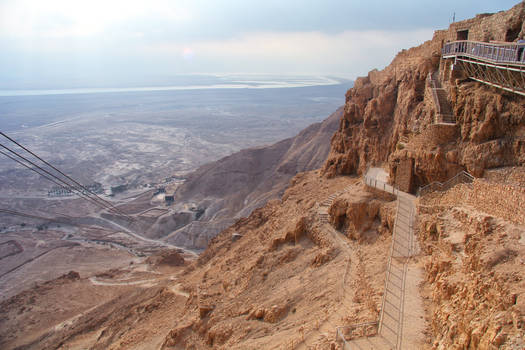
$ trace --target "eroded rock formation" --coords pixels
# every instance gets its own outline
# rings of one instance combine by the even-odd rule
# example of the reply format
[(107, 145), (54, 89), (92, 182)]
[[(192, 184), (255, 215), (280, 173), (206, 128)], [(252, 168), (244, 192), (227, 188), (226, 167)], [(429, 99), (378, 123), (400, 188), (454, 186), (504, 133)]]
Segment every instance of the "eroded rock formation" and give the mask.
[[(434, 124), (435, 110), (426, 81), (429, 74), (446, 68), (440, 60), (442, 43), (451, 37), (452, 28), (448, 31), (437, 31), (433, 39), (418, 47), (400, 52), (389, 66), (381, 71), (372, 71), (365, 77), (357, 79), (353, 88), (347, 92), (343, 116), (339, 129), (333, 137), (330, 154), (323, 168), (324, 176), (333, 177), (339, 175), (362, 174), (370, 165), (385, 164), (390, 170), (391, 178), (395, 179), (397, 167), (404, 160), (409, 159), (413, 161), (414, 189), (433, 181), (444, 181), (463, 169), (482, 177), (484, 170), (504, 166), (525, 164), (525, 120), (524, 97), (479, 83), (451, 78), (442, 82), (447, 91), (457, 122), (455, 126), (439, 125)], [(525, 15), (525, 6), (522, 2), (507, 12), (481, 17), (486, 23), (482, 30), (486, 32), (503, 33), (507, 30), (511, 30), (517, 21), (521, 24)]]

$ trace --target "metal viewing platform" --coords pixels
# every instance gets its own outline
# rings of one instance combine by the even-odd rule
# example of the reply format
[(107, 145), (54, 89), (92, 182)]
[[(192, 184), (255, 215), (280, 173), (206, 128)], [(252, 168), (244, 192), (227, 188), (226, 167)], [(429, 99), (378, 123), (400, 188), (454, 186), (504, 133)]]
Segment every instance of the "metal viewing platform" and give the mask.
[(442, 50), (442, 57), (445, 59), (455, 58), (455, 64), (459, 64), (463, 69), (469, 78), (477, 81), (521, 95), (525, 96), (525, 43), (494, 43), (480, 42), (464, 40), (451, 42), (445, 44)]

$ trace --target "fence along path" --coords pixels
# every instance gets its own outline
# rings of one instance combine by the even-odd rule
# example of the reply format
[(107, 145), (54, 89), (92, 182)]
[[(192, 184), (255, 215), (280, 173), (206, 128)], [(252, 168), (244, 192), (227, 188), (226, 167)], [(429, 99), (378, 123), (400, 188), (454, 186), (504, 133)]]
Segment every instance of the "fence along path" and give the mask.
[[(347, 340), (344, 335), (344, 328), (369, 327), (373, 324), (354, 325), (347, 327), (338, 327), (337, 332), (337, 339), (343, 342), (344, 349), (386, 349), (417, 348), (421, 337), (424, 323), (421, 319), (423, 314), (423, 309), (417, 286), (422, 277), (420, 269), (415, 266), (410, 266), (409, 259), (418, 249), (414, 239), (413, 227), (415, 214), (415, 197), (407, 193), (400, 191), (382, 180), (386, 179), (386, 174), (380, 169), (371, 167), (365, 176), (366, 185), (392, 194), (397, 196), (397, 207), (391, 247), (386, 270), (385, 285), (379, 320), (377, 324), (377, 335)], [(410, 324), (411, 328), (406, 337), (403, 332), (405, 324)], [(406, 305), (410, 307), (409, 316), (405, 312)], [(420, 323), (414, 327), (414, 323)]]
[(453, 177), (443, 183), (435, 181), (429, 184), (418, 189), (417, 197), (419, 197), (434, 191), (445, 191), (451, 188), (460, 183), (464, 183), (468, 184), (473, 182), (474, 178), (472, 175), (465, 171), (461, 171)]

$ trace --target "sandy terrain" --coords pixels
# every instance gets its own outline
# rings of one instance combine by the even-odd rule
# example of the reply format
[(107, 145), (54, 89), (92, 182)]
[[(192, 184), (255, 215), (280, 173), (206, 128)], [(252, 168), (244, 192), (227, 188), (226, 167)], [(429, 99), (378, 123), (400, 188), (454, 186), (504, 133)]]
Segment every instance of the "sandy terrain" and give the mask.
[[(50, 281), (36, 284), (31, 288), (13, 298), (3, 301), (1, 305), (3, 311), (0, 320), (2, 331), (0, 335), (0, 347), (5, 348), (13, 348), (26, 344), (34, 343), (38, 344), (52, 333), (69, 331), (87, 315), (100, 314), (100, 309), (106, 309), (123, 297), (135, 293), (148, 290), (152, 290), (168, 283), (172, 284), (170, 289), (181, 305), (188, 294), (171, 282), (175, 280), (183, 267), (169, 266), (153, 266), (134, 260), (131, 264), (89, 277), (89, 272), (79, 274), (75, 272), (70, 272)], [(93, 338), (91, 334), (84, 334), (79, 337), (82, 343), (81, 348), (85, 348)], [(76, 348), (74, 342), (67, 348)]]

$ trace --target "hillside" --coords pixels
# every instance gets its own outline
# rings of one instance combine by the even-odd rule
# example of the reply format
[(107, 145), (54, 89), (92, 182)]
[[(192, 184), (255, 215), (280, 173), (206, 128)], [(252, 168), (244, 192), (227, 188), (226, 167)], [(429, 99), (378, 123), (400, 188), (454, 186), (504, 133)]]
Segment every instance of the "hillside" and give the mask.
[[(186, 182), (175, 192), (176, 214), (162, 215), (149, 230), (149, 235), (157, 235), (176, 245), (196, 249), (204, 249), (210, 240), (223, 229), (231, 225), (239, 218), (249, 215), (253, 210), (262, 206), (269, 200), (277, 198), (282, 195), (290, 180), (296, 173), (317, 169), (323, 164), (330, 149), (330, 139), (339, 125), (342, 113), (342, 107), (320, 123), (316, 123), (303, 130), (296, 136), (265, 147), (246, 149), (214, 162), (206, 164), (190, 174)], [(166, 238), (158, 233), (170, 233)]]
[[(472, 35), (479, 35), (473, 39), (481, 41), (487, 36), (488, 40), (504, 41), (507, 32), (517, 30), (521, 39), (525, 34), (523, 22), (525, 4), (521, 3), (510, 10), (490, 16), (482, 15), (467, 21), (456, 23), (448, 30), (435, 31), (433, 39), (419, 46), (400, 52), (384, 71), (370, 71), (368, 76), (357, 79), (353, 88), (347, 92), (343, 118), (339, 129), (334, 136), (329, 157), (323, 168), (323, 173), (329, 177), (344, 175), (363, 174), (370, 164), (384, 164), (394, 180), (398, 168), (413, 164), (412, 178), (406, 190), (411, 191), (430, 182), (447, 180), (461, 170), (465, 170), (478, 177), (482, 176), (485, 169), (525, 164), (524, 124), (525, 120), (523, 96), (495, 88), (467, 79), (459, 64), (458, 72), (450, 72), (450, 63), (440, 59), (442, 44), (456, 39), (456, 28), (462, 29), (472, 25), (480, 34), (471, 29)], [(429, 73), (438, 75), (451, 105), (456, 125), (450, 125), (435, 123), (436, 112), (428, 81)]]
[[(0, 321), (1, 331), (0, 346), (21, 349), (53, 348), (134, 349), (343, 349), (342, 339), (353, 343), (368, 335), (368, 346), (379, 339), (388, 340), (378, 327), (379, 316), (385, 311), (390, 275), (400, 273), (398, 333), (403, 349), (525, 349), (525, 214), (524, 163), (525, 97), (472, 80), (440, 54), (443, 45), (468, 27), (474, 39), (504, 41), (509, 33), (525, 37), (525, 2), (508, 11), (481, 15), (436, 32), (433, 39), (415, 48), (400, 52), (388, 67), (359, 79), (346, 95), (346, 104), (323, 168), (295, 174), (280, 199), (274, 199), (234, 223), (211, 240), (206, 250), (195, 260), (185, 256), (184, 266), (159, 266), (162, 256), (121, 271), (112, 271), (90, 280), (83, 275), (68, 282), (78, 288), (99, 288), (102, 281), (107, 288), (128, 288), (112, 299), (109, 292), (100, 303), (84, 304), (75, 318), (58, 317), (54, 311), (39, 307), (36, 320), (21, 300), (29, 299), (33, 308), (45, 304), (48, 294), (37, 291), (63, 288), (63, 278), (7, 300), (0, 306), (9, 312)], [(220, 175), (235, 164), (240, 168), (239, 179), (254, 168), (256, 174), (264, 173), (253, 159), (266, 159), (266, 151), (249, 150), (239, 154), (254, 155), (239, 163), (227, 159), (202, 170), (186, 187), (187, 193), (196, 193), (199, 185), (207, 186), (210, 195), (235, 194), (225, 188), (236, 185)], [(453, 123), (441, 121), (431, 89), (431, 78), (437, 76), (454, 117)], [(287, 158), (285, 149), (273, 167), (291, 175), (299, 164), (307, 164), (308, 158)], [(400, 227), (408, 229), (409, 237), (406, 254), (394, 251)], [(460, 181), (442, 184), (432, 182), (449, 179), (462, 169), (471, 172)], [(242, 200), (232, 197), (234, 212), (242, 212)], [(29, 320), (27, 327), (16, 330), (16, 320)], [(43, 330), (42, 320), (49, 319), (54, 328)], [(433, 183), (416, 198), (417, 187)], [(376, 349), (389, 349), (397, 346), (383, 342)], [(391, 268), (401, 262), (403, 267), (395, 273)], [(171, 259), (180, 265), (180, 256)]]

